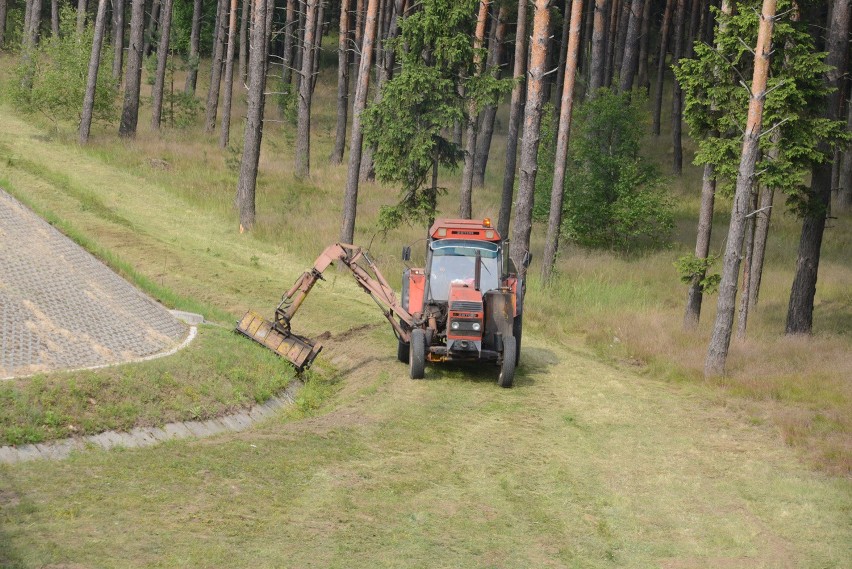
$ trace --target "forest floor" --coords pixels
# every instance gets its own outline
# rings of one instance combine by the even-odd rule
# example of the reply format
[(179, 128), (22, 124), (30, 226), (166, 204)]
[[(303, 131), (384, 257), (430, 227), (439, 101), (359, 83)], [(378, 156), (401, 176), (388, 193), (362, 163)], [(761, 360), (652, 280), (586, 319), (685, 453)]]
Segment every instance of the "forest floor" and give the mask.
[[(813, 342), (788, 342), (774, 357), (788, 365), (807, 365), (809, 357), (837, 358), (820, 366), (821, 373), (838, 375), (816, 395), (781, 390), (771, 402), (736, 392), (737, 378), (754, 361), (768, 361), (770, 348), (756, 341), (748, 357), (734, 356), (731, 386), (692, 381), (689, 363), (703, 339), (664, 333), (686, 294), (675, 285), (662, 287), (654, 273), (670, 269), (672, 251), (634, 261), (569, 250), (572, 258), (559, 266), (565, 277), (555, 290), (541, 290), (533, 279), (521, 366), (514, 390), (496, 388), (496, 370), (465, 367), (429, 367), (426, 381), (411, 381), (395, 357), (395, 340), (371, 300), (342, 272), (319, 284), (293, 326), (308, 336), (330, 331), (332, 338), (293, 411), (244, 432), (138, 450), (80, 452), (67, 461), (0, 466), (0, 565), (7, 567), (670, 567), (846, 567), (851, 564), (850, 479), (813, 468), (807, 446), (792, 446), (772, 414), (778, 408), (848, 420), (848, 336), (843, 336), (845, 264), (839, 234), (828, 241), (824, 299), (838, 299), (827, 329)], [(344, 168), (317, 168), (310, 184), (278, 174), (291, 170), (288, 135), (268, 133), (261, 169), (258, 231), (238, 236), (232, 209), (233, 155), (196, 136), (169, 130), (161, 139), (143, 132), (135, 142), (121, 142), (97, 129), (91, 147), (77, 148), (68, 132), (35, 126), (0, 104), (0, 185), (113, 262), (145, 277), (144, 288), (175, 307), (195, 309), (224, 324), (247, 308), (271, 311), (281, 293), (336, 234)], [(373, 244), (380, 265), (398, 283), (398, 245), (420, 238), (414, 228)], [(371, 243), (377, 203), (387, 202), (388, 191), (366, 185), (358, 229), (361, 242)], [(316, 164), (322, 164), (333, 122), (327, 113), (317, 116)], [(769, 272), (766, 313), (774, 313), (780, 272)], [(848, 432), (826, 421), (827, 428), (840, 452), (848, 445)], [(647, 358), (637, 335), (665, 345), (662, 354)], [(491, 193), (477, 207), (486, 215), (495, 213)]]

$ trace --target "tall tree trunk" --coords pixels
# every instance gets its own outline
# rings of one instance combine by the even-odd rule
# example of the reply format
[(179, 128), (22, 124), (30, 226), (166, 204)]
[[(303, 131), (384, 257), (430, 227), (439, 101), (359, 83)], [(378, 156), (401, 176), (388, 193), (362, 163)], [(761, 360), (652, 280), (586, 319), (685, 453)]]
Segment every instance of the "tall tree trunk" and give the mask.
[(240, 20), (239, 37), (238, 68), (238, 79), (240, 84), (244, 84), (247, 78), (248, 45), (248, 19), (250, 0), (242, 0)]
[[(772, 187), (762, 184), (755, 217), (754, 253), (752, 259), (748, 303), (750, 310), (756, 308), (760, 288), (771, 217), (771, 212), (774, 195), (774, 191)], [(777, 155), (777, 150), (773, 149), (775, 154)], [(776, 131), (773, 135), (780, 132)]]
[(696, 41), (698, 34), (701, 9), (701, 0), (691, 0), (690, 15), (690, 19), (688, 31), (688, 36), (684, 51), (686, 58), (692, 58), (694, 51), (694, 42)]
[(528, 77), (527, 97), (524, 114), (524, 134), (520, 152), (519, 185), (516, 213), (513, 229), (513, 240), (511, 244), (511, 256), (519, 272), (519, 278), (525, 278), (527, 269), (522, 262), (529, 253), (532, 222), (532, 210), (537, 170), (537, 156), (540, 139), (540, 127), (543, 97), (542, 86), (543, 76), (546, 71), (546, 54), (550, 15), (548, 8), (549, 0), (535, 0), (535, 12), (531, 45), (530, 67)]
[(85, 28), (86, 15), (87, 7), (87, 0), (77, 0), (76, 27), (76, 32), (78, 36), (82, 34)]
[(254, 0), (252, 7), (248, 82), (247, 104), (243, 151), (237, 188), (236, 205), (239, 213), (240, 233), (251, 230), (255, 222), (255, 192), (262, 137), (266, 74), (266, 60), (268, 39), (267, 34), (267, 11), (273, 10), (274, 0)]
[[(807, 196), (808, 208), (803, 220), (794, 280), (792, 286), (786, 324), (786, 334), (811, 334), (812, 328), (814, 301), (823, 234), (831, 198), (832, 166), (829, 160), (831, 149), (827, 141), (820, 141), (816, 149), (826, 158), (826, 162), (813, 164), (811, 186)], [(827, 46), (826, 64), (831, 67), (823, 79), (831, 91), (826, 97), (823, 118), (834, 121), (839, 119), (842, 100), (841, 82), (846, 70), (846, 53), (848, 42), (850, 0), (836, 0), (833, 6)]]
[[(113, 48), (112, 74), (113, 80), (120, 81), (123, 62), (124, 26), (125, 28), (124, 15), (124, 0), (113, 0), (112, 36)], [(52, 7), (57, 6), (59, 0), (52, 0)], [(53, 33), (58, 36), (58, 29)], [(58, 25), (58, 14), (57, 16), (57, 27)]]
[(135, 137), (138, 120), (139, 101), (141, 82), (143, 39), (144, 31), (144, 8), (145, 0), (132, 0), (131, 7), (130, 35), (126, 70), (125, 75), (125, 88), (122, 115), (119, 130), (120, 137)]
[(618, 20), (621, 4), (626, 0), (610, 0), (610, 9), (607, 24), (606, 55), (604, 61), (603, 86), (607, 87), (611, 86), (616, 47), (618, 32)]
[(360, 62), (363, 51), (362, 45), (363, 41), (364, 23), (364, 0), (356, 0), (355, 13), (354, 42), (355, 42), (354, 53), (354, 65), (356, 69), (360, 69)]
[(5, 46), (5, 31), (7, 20), (7, 0), (0, 0), (0, 50)]
[(623, 64), (623, 57), (624, 57), (629, 24), (631, 19), (631, 11), (633, 0), (621, 0), (621, 4), (619, 12), (618, 27), (613, 63), (613, 74), (621, 71)]
[[(59, 0), (51, 0), (51, 30), (53, 37), (58, 37), (60, 32), (59, 5)], [(0, 16), (0, 26), (4, 26), (4, 18)], [(123, 1), (120, 6), (121, 12), (123, 15)], [(6, 0), (0, 0), (0, 4), (5, 3)], [(0, 37), (2, 37), (2, 30), (0, 30)], [(2, 40), (0, 40), (0, 46), (2, 46)], [(120, 77), (120, 69), (119, 74), (116, 78)], [(1, 7), (0, 11), (2, 11)]]
[(311, 94), (313, 94), (318, 78), (322, 38), (323, 36), (325, 10), (325, 0), (320, 0), (317, 14), (314, 38), (314, 46), (312, 56), (312, 69), (310, 79)]
[(669, 31), (674, 0), (666, 0), (666, 5), (662, 22), (660, 36), (660, 47), (657, 62), (656, 89), (655, 87), (653, 114), (652, 133), (659, 137), (661, 130), (661, 119), (664, 81), (666, 65), (665, 65), (668, 46)]
[(745, 217), (745, 231), (742, 262), (742, 290), (740, 296), (740, 304), (737, 321), (737, 339), (741, 341), (746, 339), (747, 324), (749, 313), (750, 304), (752, 275), (754, 254), (755, 220), (754, 214), (757, 196), (754, 190), (754, 183), (749, 200), (749, 211)]
[(645, 0), (640, 30), (638, 73), (637, 81), (639, 88), (644, 89), (648, 96), (650, 93), (650, 82), (648, 74), (648, 58), (650, 41), (650, 25), (651, 7), (654, 0)]
[(157, 67), (153, 92), (153, 96), (151, 126), (153, 130), (159, 130), (160, 126), (162, 111), (163, 97), (169, 52), (170, 32), (172, 14), (173, 0), (164, 0), (162, 7), (162, 21), (160, 29), (160, 39), (157, 52)]
[(565, 0), (564, 5), (562, 9), (563, 17), (562, 27), (558, 52), (559, 58), (557, 66), (556, 90), (557, 96), (554, 103), (554, 118), (560, 118), (562, 97), (561, 96), (564, 90), (564, 82), (566, 67), (567, 49), (568, 37), (570, 26), (570, 17), (572, 0)]
[[(837, 211), (844, 212), (852, 211), (852, 145), (848, 145), (842, 155), (840, 170), (840, 177), (837, 204)], [(846, 130), (852, 132), (852, 96), (846, 101), (847, 113), (847, 123)]]
[(378, 5), (379, 0), (368, 0), (365, 28), (362, 40), (362, 56), (359, 66), (359, 71), (355, 99), (353, 106), (353, 118), (346, 186), (344, 198), (343, 217), (340, 238), (341, 243), (352, 243), (354, 239), (355, 222), (357, 211), (357, 200), (363, 137), (363, 129), (361, 123), (361, 116), (365, 108), (370, 79), (371, 59), (376, 34)]
[(585, 5), (585, 15), (584, 30), (581, 39), (581, 45), (585, 45), (581, 49), (581, 58), (577, 67), (581, 69), (586, 78), (586, 83), (590, 82), (590, 75), (588, 72), (590, 66), (593, 26), (596, 0), (582, 0), (588, 3)]
[(565, 81), (562, 92), (553, 182), (551, 192), (550, 210), (542, 268), (542, 280), (546, 282), (550, 279), (557, 256), (561, 226), (567, 156), (573, 107), (574, 90), (579, 52), (580, 35), (583, 4), (582, 0), (573, 1), (570, 19), (570, 37), (567, 47)]
[[(716, 186), (716, 177), (715, 166), (708, 162), (704, 167), (701, 194), (701, 203), (697, 231), (695, 253), (696, 258), (704, 260), (709, 256)], [(690, 283), (683, 325), (684, 329), (688, 330), (697, 328), (699, 321), (703, 298), (703, 293), (701, 282), (706, 277), (706, 270), (701, 270), (698, 274), (694, 275)], [(722, 0), (721, 5), (721, 13), (730, 16), (732, 8), (729, 0)], [(718, 136), (717, 132), (711, 131), (708, 136), (713, 137)], [(718, 75), (718, 69), (714, 69), (714, 77)]]
[(143, 44), (143, 58), (149, 56), (151, 52), (151, 42), (154, 40), (158, 24), (161, 0), (153, 0), (151, 8), (150, 18), (148, 22), (148, 27), (145, 33)]
[(198, 67), (200, 63), (200, 53), (199, 49), (202, 12), (203, 7), (202, 0), (194, 0), (193, 7), (189, 52), (189, 68), (186, 79), (185, 86), (185, 94), (194, 96), (197, 88)]
[(285, 92), (289, 93), (290, 86), (292, 81), (292, 74), (294, 55), (294, 40), (296, 32), (295, 28), (299, 19), (296, 14), (296, 8), (297, 0), (288, 0), (286, 10), (284, 32), (283, 59), (282, 63), (283, 67), (282, 78)]
[(297, 33), (294, 39), (294, 56), (293, 60), (294, 82), (293, 91), (298, 94), (300, 90), (302, 76), (300, 72), (302, 68), (302, 60), (305, 53), (304, 46), (304, 39), (306, 28), (305, 24), (306, 12), (307, 12), (306, 5), (307, 0), (299, 0), (298, 18), (298, 24)]
[(526, 30), (527, 0), (518, 0), (518, 6), (513, 75), (514, 84), (511, 97), (504, 176), (501, 197), (501, 205), (498, 220), (498, 232), (504, 239), (508, 236), (512, 206), (517, 159), (518, 134), (522, 112), (522, 101), (524, 97), (526, 61), (527, 57), (526, 40), (527, 34)]
[(741, 251), (743, 243), (745, 220), (749, 204), (755, 166), (759, 152), (759, 142), (769, 66), (773, 21), (776, 9), (776, 0), (764, 0), (755, 50), (755, 59), (747, 121), (739, 168), (718, 296), (717, 312), (705, 364), (705, 376), (716, 376), (724, 373), (732, 331)]
[(606, 55), (606, 32), (607, 28), (606, 24), (609, 7), (609, 0), (595, 0), (593, 28), (591, 43), (590, 77), (589, 88), (587, 94), (587, 99), (592, 100), (596, 95), (598, 90), (603, 86), (605, 66), (604, 62)]
[[(226, 32), (226, 17), (228, 4), (228, 0), (218, 0), (217, 7), (217, 15), (214, 27), (214, 36), (213, 55), (211, 65), (211, 77), (205, 111), (205, 133), (212, 133), (215, 129), (219, 98), (222, 66), (224, 55), (224, 44)], [(265, 15), (265, 7), (263, 11)]]
[(27, 46), (34, 47), (38, 44), (41, 21), (42, 4), (43, 0), (32, 0), (30, 12), (29, 25), (26, 29), (27, 31), (25, 35), (26, 39), (25, 41)]
[[(477, 136), (473, 180), (474, 187), (484, 187), (484, 177), (489, 157), (497, 111), (497, 105), (488, 105), (481, 114), (481, 119)], [(497, 15), (493, 46), (489, 48), (489, 52), (487, 64), (496, 78), (500, 78), (502, 71), (500, 64), (503, 54), (506, 29), (506, 20), (508, 16), (508, 8), (504, 5), (500, 5)]]
[(330, 160), (332, 164), (337, 165), (341, 163), (344, 154), (347, 123), (349, 92), (349, 52), (348, 48), (349, 32), (349, 0), (341, 0), (340, 26), (338, 48), (338, 81), (337, 104), (337, 117), (335, 143)]
[(313, 56), (315, 49), (316, 24), (319, 5), (319, 0), (307, 0), (305, 31), (303, 38), (301, 75), (298, 102), (298, 121), (295, 158), (295, 176), (300, 179), (308, 177), (310, 173), (310, 123), (312, 90), (311, 89), (311, 78), (313, 70)]
[(645, 0), (632, 0), (628, 16), (629, 22), (626, 34), (624, 55), (620, 72), (620, 83), (619, 87), (621, 92), (627, 92), (631, 90), (639, 62), (639, 35)]
[(87, 82), (79, 131), (79, 143), (85, 145), (88, 141), (93, 114), (96, 91), (97, 79), (105, 28), (107, 0), (99, 0), (95, 24), (93, 41), (88, 69)]
[(234, 66), (234, 58), (236, 49), (237, 37), (237, 18), (238, 0), (230, 0), (229, 20), (227, 42), (227, 51), (225, 63), (225, 73), (222, 115), (219, 145), (221, 148), (225, 148), (229, 145), (232, 99), (233, 94)]
[[(472, 198), (473, 164), (475, 157), (475, 151), (477, 132), (477, 104), (471, 96), (467, 106), (467, 127), (464, 160), (460, 197), (459, 216), (463, 219), (470, 219), (472, 215)], [(482, 69), (482, 64), (480, 52), (485, 36), (485, 30), (488, 12), (489, 0), (480, 0), (480, 4), (474, 38), (474, 76), (480, 76)]]
[[(682, 119), (683, 97), (682, 89), (676, 78), (673, 82), (672, 111), (672, 122), (671, 126), (672, 134), (673, 156), (672, 170), (675, 175), (680, 175), (682, 171)], [(676, 0), (676, 6), (674, 24), (674, 46), (672, 66), (677, 65), (683, 54), (685, 9), (684, 0)]]

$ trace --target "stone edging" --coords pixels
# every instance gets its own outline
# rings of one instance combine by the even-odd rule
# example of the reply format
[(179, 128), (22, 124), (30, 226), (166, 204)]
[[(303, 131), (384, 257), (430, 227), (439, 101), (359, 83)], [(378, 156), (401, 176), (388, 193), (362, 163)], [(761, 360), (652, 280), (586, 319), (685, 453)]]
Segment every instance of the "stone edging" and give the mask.
[(246, 429), (253, 424), (275, 414), (280, 410), (293, 404), (296, 395), (304, 384), (299, 380), (294, 380), (279, 396), (275, 396), (264, 403), (254, 406), (250, 410), (205, 421), (190, 421), (171, 423), (161, 428), (135, 428), (128, 432), (109, 431), (95, 435), (71, 438), (45, 443), (0, 447), (0, 463), (11, 464), (41, 459), (58, 460), (68, 458), (72, 452), (93, 448), (109, 449), (118, 447), (129, 448), (137, 448), (153, 446), (165, 441), (192, 438), (203, 438), (224, 432), (238, 432)]

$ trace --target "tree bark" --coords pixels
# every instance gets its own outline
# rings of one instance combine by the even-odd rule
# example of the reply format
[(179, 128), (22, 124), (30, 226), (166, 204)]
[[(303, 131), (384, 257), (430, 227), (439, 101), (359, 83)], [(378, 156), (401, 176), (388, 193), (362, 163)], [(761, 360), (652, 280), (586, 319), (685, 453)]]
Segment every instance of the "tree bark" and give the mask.
[(77, 0), (76, 27), (76, 32), (78, 36), (82, 34), (85, 28), (86, 15), (87, 5), (87, 0)]
[(355, 68), (360, 70), (360, 62), (363, 51), (362, 47), (364, 27), (364, 0), (357, 0), (355, 8), (355, 17), (354, 40), (355, 44), (354, 57), (354, 64)]
[[(672, 170), (675, 175), (680, 175), (682, 171), (683, 154), (682, 149), (682, 120), (683, 98), (682, 89), (678, 81), (674, 78), (673, 85), (672, 108), (672, 123), (671, 128), (672, 134), (673, 156)], [(674, 35), (674, 48), (672, 66), (677, 65), (683, 54), (685, 9), (684, 0), (676, 0)]]
[[(709, 255), (715, 197), (716, 179), (714, 164), (706, 163), (704, 167), (702, 181), (701, 198), (695, 250), (695, 257), (699, 259), (706, 259)], [(689, 330), (697, 328), (699, 322), (703, 296), (701, 281), (705, 276), (705, 271), (701, 271), (698, 275), (693, 276), (689, 289), (683, 325), (684, 329)]]
[(144, 32), (144, 0), (132, 0), (131, 11), (130, 33), (127, 63), (125, 75), (125, 88), (122, 115), (119, 130), (120, 137), (135, 137), (138, 120), (139, 101), (141, 82), (143, 38)]
[(562, 92), (553, 182), (552, 186), (549, 218), (542, 267), (542, 280), (546, 282), (550, 279), (557, 256), (561, 226), (564, 191), (564, 183), (573, 107), (574, 92), (579, 51), (583, 4), (582, 0), (573, 1), (570, 19), (570, 34), (567, 47), (565, 81)]
[(347, 126), (349, 91), (349, 52), (348, 48), (349, 30), (349, 0), (341, 0), (340, 27), (338, 49), (338, 81), (337, 104), (337, 117), (335, 143), (331, 157), (330, 162), (335, 165), (341, 164), (345, 148), (345, 141)]
[(197, 88), (198, 67), (200, 64), (200, 54), (199, 49), (202, 12), (203, 7), (202, 0), (194, 0), (193, 5), (193, 11), (191, 27), (189, 60), (190, 64), (185, 83), (185, 93), (194, 96)]
[(646, 95), (650, 95), (650, 82), (648, 74), (648, 57), (650, 41), (650, 13), (653, 0), (645, 0), (640, 30), (638, 71), (637, 82), (639, 88), (645, 89)]
[(684, 51), (686, 58), (692, 58), (694, 51), (694, 43), (697, 37), (698, 33), (701, 9), (702, 4), (701, 0), (692, 0), (690, 11), (690, 21), (688, 31), (688, 39), (687, 39)]
[(585, 5), (585, 13), (584, 30), (581, 39), (582, 48), (581, 49), (581, 58), (578, 64), (578, 69), (581, 69), (586, 78), (587, 85), (590, 80), (590, 75), (588, 72), (590, 65), (591, 52), (594, 14), (595, 14), (595, 0), (582, 0), (588, 3)]
[[(488, 105), (482, 112), (477, 136), (473, 180), (473, 187), (484, 187), (484, 177), (489, 157), (498, 105)], [(502, 74), (501, 62), (503, 54), (506, 29), (506, 19), (508, 15), (508, 10), (504, 4), (499, 8), (495, 24), (495, 31), (492, 44), (489, 49), (487, 68), (491, 69), (496, 78), (500, 78)]]
[(41, 21), (42, 4), (43, 0), (32, 0), (30, 7), (29, 25), (25, 27), (26, 31), (25, 36), (25, 44), (29, 47), (34, 47), (38, 44)]
[[(840, 170), (840, 177), (837, 204), (837, 211), (842, 212), (847, 212), (852, 210), (852, 145), (848, 145), (842, 154)], [(852, 96), (846, 101), (847, 113), (847, 123), (846, 130), (852, 132)]]
[(254, 0), (252, 7), (252, 19), (249, 56), (247, 105), (244, 135), (244, 143), (237, 189), (236, 204), (239, 213), (240, 233), (251, 230), (255, 222), (255, 192), (262, 137), (266, 74), (267, 26), (267, 11), (272, 9), (275, 0)]
[(564, 89), (564, 82), (566, 63), (568, 35), (570, 27), (570, 16), (572, 0), (566, 0), (562, 9), (563, 16), (563, 20), (558, 51), (559, 58), (557, 66), (556, 92), (557, 96), (554, 103), (554, 116), (558, 121), (561, 111), (561, 95)]
[(151, 10), (150, 17), (148, 23), (148, 27), (145, 33), (143, 44), (143, 58), (149, 56), (151, 52), (151, 42), (153, 41), (157, 28), (159, 17), (160, 6), (161, 0), (153, 0)]
[(0, 0), (0, 50), (5, 46), (5, 31), (7, 20), (7, 0)]
[(525, 278), (527, 270), (522, 260), (529, 254), (532, 219), (532, 210), (537, 170), (537, 156), (540, 139), (540, 126), (543, 97), (542, 86), (543, 76), (546, 71), (546, 54), (550, 15), (548, 8), (549, 0), (535, 0), (535, 12), (532, 38), (528, 88), (524, 116), (524, 134), (520, 152), (519, 185), (516, 213), (513, 229), (513, 240), (511, 244), (511, 257), (519, 272), (519, 278)]
[(242, 0), (240, 20), (239, 37), (238, 68), (238, 79), (240, 84), (244, 84), (247, 78), (248, 42), (248, 19), (250, 0)]
[(593, 28), (591, 43), (590, 78), (589, 87), (587, 94), (587, 99), (592, 100), (596, 95), (598, 90), (603, 86), (605, 66), (604, 62), (606, 55), (606, 23), (609, 6), (609, 0), (595, 0)]
[(155, 81), (152, 94), (153, 96), (151, 126), (153, 130), (159, 130), (160, 126), (162, 111), (163, 97), (169, 52), (170, 32), (172, 14), (173, 0), (165, 0), (162, 9), (162, 21), (160, 31), (160, 39), (157, 52), (157, 67)]
[[(124, 26), (125, 28), (124, 15), (124, 0), (113, 0), (112, 36), (113, 48), (112, 74), (113, 80), (120, 81), (123, 62)], [(52, 0), (52, 9), (58, 5), (58, 0)], [(58, 37), (58, 29), (53, 33)], [(57, 28), (58, 28), (58, 10), (57, 8)]]
[(618, 18), (617, 34), (616, 38), (612, 72), (614, 74), (621, 71), (623, 64), (629, 23), (631, 18), (632, 0), (621, 0)]
[[(831, 199), (832, 165), (829, 159), (831, 150), (827, 141), (821, 141), (816, 148), (826, 158), (825, 162), (813, 164), (811, 186), (808, 196), (808, 209), (803, 220), (794, 280), (792, 286), (786, 324), (786, 334), (810, 334), (812, 330), (814, 301), (823, 235)], [(831, 11), (831, 23), (826, 47), (827, 51), (826, 64), (831, 68), (826, 74), (824, 80), (831, 92), (826, 96), (823, 117), (832, 121), (839, 119), (842, 100), (841, 82), (846, 70), (846, 53), (848, 42), (850, 0), (836, 0)]]
[(624, 55), (620, 72), (620, 92), (629, 92), (632, 88), (639, 63), (639, 36), (645, 0), (632, 0), (629, 12), (629, 22), (626, 34)]
[(301, 75), (298, 102), (297, 131), (295, 161), (295, 176), (299, 179), (307, 178), (310, 174), (310, 135), (311, 101), (312, 97), (311, 80), (313, 69), (313, 56), (315, 49), (316, 24), (319, 5), (319, 0), (307, 0), (305, 31), (303, 38)]
[[(472, 215), (472, 198), (473, 164), (475, 157), (477, 130), (477, 105), (474, 99), (470, 96), (467, 107), (467, 126), (464, 161), (460, 194), (459, 216), (463, 219), (470, 219)], [(485, 35), (485, 30), (488, 12), (489, 0), (480, 0), (479, 10), (474, 38), (474, 76), (480, 76), (482, 69), (482, 63), (479, 51), (482, 47)]]
[(666, 65), (665, 65), (668, 48), (669, 31), (674, 0), (666, 0), (666, 5), (662, 22), (660, 36), (660, 46), (657, 63), (656, 85), (654, 99), (652, 131), (654, 135), (659, 136), (661, 131), (661, 118), (664, 80)]
[[(51, 0), (51, 32), (54, 37), (58, 37), (60, 32), (59, 7), (59, 0)], [(0, 17), (0, 26), (4, 26), (4, 18)], [(123, 3), (122, 1), (121, 10), (123, 15)], [(5, 3), (6, 0), (0, 0), (0, 3)], [(2, 30), (0, 30), (0, 36), (2, 36)], [(119, 74), (116, 78), (120, 77), (120, 69)], [(2, 41), (0, 41), (0, 46), (2, 46)]]
[(234, 58), (236, 49), (237, 37), (237, 18), (238, 0), (230, 0), (229, 21), (227, 43), (227, 53), (225, 63), (225, 74), (221, 124), (219, 144), (220, 148), (226, 148), (229, 143), (234, 72)]
[[(769, 230), (774, 196), (774, 188), (762, 184), (755, 217), (754, 250), (751, 265), (751, 273), (749, 287), (748, 305), (750, 310), (756, 307), (758, 300)], [(770, 159), (777, 154), (777, 147), (770, 150)], [(774, 131), (773, 136), (777, 135), (780, 131)]]
[(607, 21), (606, 56), (604, 62), (603, 82), (602, 86), (609, 87), (611, 86), (616, 47), (618, 32), (618, 19), (620, 12), (621, 3), (626, 0), (610, 0), (610, 6), (609, 17)]
[(316, 27), (314, 35), (314, 47), (312, 55), (312, 69), (310, 79), (311, 94), (313, 94), (319, 75), (319, 69), (321, 46), (323, 34), (325, 0), (320, 0), (318, 10), (316, 21)]
[(80, 127), (79, 128), (79, 144), (86, 144), (88, 141), (93, 114), (96, 91), (97, 79), (103, 42), (105, 27), (107, 0), (99, 0), (95, 24), (94, 35), (87, 76), (87, 84), (83, 104)]
[(340, 243), (352, 243), (354, 239), (355, 222), (357, 211), (357, 201), (363, 136), (363, 129), (361, 123), (361, 116), (365, 108), (370, 78), (371, 58), (376, 34), (378, 5), (379, 0), (368, 0), (365, 28), (362, 40), (362, 57), (359, 63), (359, 71), (355, 99), (353, 106), (353, 118), (346, 186), (344, 198), (343, 216), (340, 237)]
[(752, 190), (749, 199), (749, 210), (745, 217), (745, 231), (742, 264), (742, 291), (740, 295), (740, 304), (737, 321), (737, 339), (741, 341), (746, 339), (747, 324), (750, 306), (751, 288), (754, 253), (755, 221), (754, 214), (757, 196)]
[(211, 65), (211, 77), (205, 112), (205, 132), (209, 134), (215, 130), (218, 107), (221, 78), (222, 66), (224, 55), (224, 45), (226, 30), (226, 17), (228, 0), (218, 0), (217, 7), (217, 15), (214, 27), (215, 32), (214, 39), (213, 55)]
[(759, 140), (770, 58), (771, 40), (777, 0), (764, 0), (755, 50), (755, 59), (747, 121), (738, 174), (718, 296), (717, 312), (705, 364), (705, 376), (716, 376), (724, 373), (732, 331), (741, 251), (743, 243), (745, 220), (749, 204), (755, 166), (759, 152)]
[(292, 81), (292, 74), (294, 47), (294, 38), (295, 32), (294, 28), (297, 23), (296, 10), (296, 0), (288, 0), (286, 11), (284, 31), (283, 60), (283, 70), (282, 77), (284, 86), (284, 90), (288, 92)]
[(525, 89), (525, 74), (527, 54), (526, 45), (526, 24), (527, 0), (518, 0), (518, 8), (513, 73), (514, 85), (511, 96), (504, 175), (501, 197), (501, 205), (498, 220), (498, 232), (504, 239), (508, 236), (512, 206), (517, 158), (518, 134), (522, 112), (522, 101)]

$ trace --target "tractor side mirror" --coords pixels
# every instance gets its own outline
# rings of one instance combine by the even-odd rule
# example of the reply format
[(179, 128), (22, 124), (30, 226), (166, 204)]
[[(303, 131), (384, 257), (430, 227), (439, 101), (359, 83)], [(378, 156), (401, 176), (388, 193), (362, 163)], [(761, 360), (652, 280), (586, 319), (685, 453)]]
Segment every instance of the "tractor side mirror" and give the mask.
[(409, 246), (404, 246), (402, 249), (402, 260), (405, 261), (410, 261), (411, 257), (411, 247)]
[(524, 268), (528, 268), (530, 266), (532, 259), (532, 255), (528, 250), (524, 255), (522, 263), (524, 267)]

